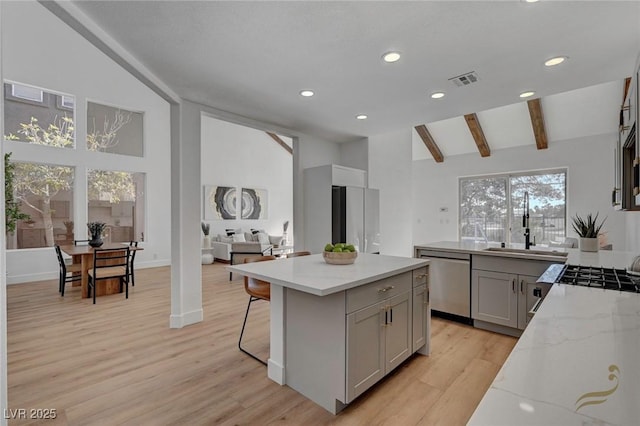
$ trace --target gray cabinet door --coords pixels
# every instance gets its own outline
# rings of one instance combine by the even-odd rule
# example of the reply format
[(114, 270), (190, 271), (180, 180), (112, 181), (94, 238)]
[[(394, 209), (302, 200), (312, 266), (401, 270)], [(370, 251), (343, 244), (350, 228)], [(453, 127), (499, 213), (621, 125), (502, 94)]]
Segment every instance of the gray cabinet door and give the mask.
[(518, 326), (518, 295), (517, 280), (518, 276), (515, 274), (478, 270), (474, 270), (472, 274), (472, 316), (474, 319), (515, 328)]
[(412, 329), (413, 351), (416, 351), (427, 343), (427, 321), (428, 309), (427, 305), (428, 301), (427, 294), (427, 285), (424, 284), (413, 289), (413, 320)]
[(386, 363), (385, 374), (387, 374), (410, 356), (413, 346), (411, 337), (412, 333), (412, 292), (405, 292), (389, 299), (385, 302), (386, 306), (387, 324), (385, 328), (385, 357)]
[(384, 333), (385, 323), (385, 302), (380, 302), (347, 315), (347, 404), (353, 400), (385, 375), (385, 347)]

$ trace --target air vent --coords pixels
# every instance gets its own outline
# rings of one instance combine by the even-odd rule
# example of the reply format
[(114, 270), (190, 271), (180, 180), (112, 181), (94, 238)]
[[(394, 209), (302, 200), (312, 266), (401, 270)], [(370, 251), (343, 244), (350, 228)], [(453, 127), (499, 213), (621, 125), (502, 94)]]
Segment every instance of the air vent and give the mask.
[(449, 79), (449, 81), (453, 82), (456, 86), (460, 87), (469, 85), (478, 81), (478, 77), (474, 70), (473, 72), (466, 73)]

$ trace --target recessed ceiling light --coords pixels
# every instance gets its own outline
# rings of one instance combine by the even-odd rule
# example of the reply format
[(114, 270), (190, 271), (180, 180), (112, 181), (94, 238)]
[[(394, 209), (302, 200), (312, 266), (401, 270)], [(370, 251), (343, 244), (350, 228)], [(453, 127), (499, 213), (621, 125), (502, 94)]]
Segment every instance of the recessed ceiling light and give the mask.
[(396, 62), (400, 59), (401, 55), (400, 52), (392, 51), (385, 53), (382, 57), (382, 58), (385, 62), (390, 63)]
[(439, 99), (444, 97), (445, 95), (445, 93), (443, 92), (435, 92), (431, 94), (431, 98), (435, 99)]
[(525, 98), (533, 96), (536, 93), (533, 91), (527, 91), (522, 93), (518, 96), (521, 98)]
[(547, 60), (546, 60), (544, 64), (548, 67), (558, 65), (564, 62), (564, 61), (569, 58), (565, 56), (557, 56), (559, 57), (554, 57)]
[(525, 2), (530, 3), (534, 3), (540, 1), (538, 0), (524, 0)]
[(365, 120), (369, 117), (368, 116), (364, 114), (360, 114), (356, 116), (356, 119), (361, 120)]
[(309, 97), (314, 96), (314, 92), (311, 90), (302, 90), (300, 93), (301, 96), (305, 97)]

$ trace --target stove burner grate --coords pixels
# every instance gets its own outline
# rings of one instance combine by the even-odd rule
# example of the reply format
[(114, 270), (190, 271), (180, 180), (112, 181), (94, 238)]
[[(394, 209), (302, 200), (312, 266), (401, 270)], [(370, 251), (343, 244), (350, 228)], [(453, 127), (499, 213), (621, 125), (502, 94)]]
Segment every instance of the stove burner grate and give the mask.
[(566, 265), (556, 281), (560, 283), (624, 291), (631, 292), (640, 292), (640, 280), (633, 280), (625, 270), (621, 269), (572, 265)]

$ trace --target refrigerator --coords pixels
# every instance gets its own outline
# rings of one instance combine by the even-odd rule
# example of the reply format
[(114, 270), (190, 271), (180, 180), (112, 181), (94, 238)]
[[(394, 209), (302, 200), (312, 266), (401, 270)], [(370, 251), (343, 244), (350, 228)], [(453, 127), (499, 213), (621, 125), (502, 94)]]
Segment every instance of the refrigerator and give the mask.
[(341, 186), (332, 185), (332, 244), (346, 242), (355, 246), (357, 251), (368, 253), (380, 253), (379, 212), (379, 190), (359, 187)]

